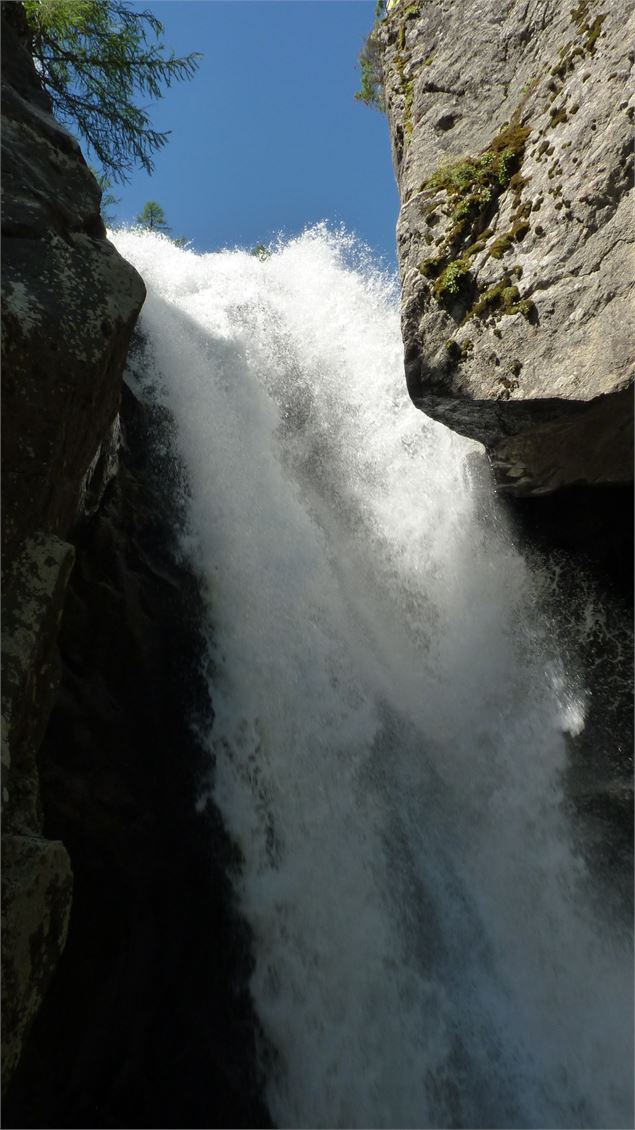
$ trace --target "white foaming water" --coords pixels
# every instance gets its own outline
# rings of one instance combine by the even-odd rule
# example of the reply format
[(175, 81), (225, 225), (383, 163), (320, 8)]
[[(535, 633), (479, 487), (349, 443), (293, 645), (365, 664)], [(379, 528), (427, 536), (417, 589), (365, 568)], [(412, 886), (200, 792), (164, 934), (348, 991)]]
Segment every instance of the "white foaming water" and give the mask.
[(266, 1037), (275, 1051), (268, 1068), (267, 1099), (276, 1124), (289, 1127), (612, 1127), (632, 1125), (632, 968), (628, 942), (616, 924), (592, 920), (590, 881), (571, 844), (560, 801), (566, 732), (583, 726), (583, 698), (548, 643), (537, 610), (532, 577), (497, 516), (481, 449), (430, 421), (412, 406), (405, 391), (395, 287), (360, 259), (350, 238), (318, 228), (280, 248), (264, 263), (241, 251), (197, 256), (153, 235), (116, 233), (117, 247), (142, 273), (149, 290), (141, 321), (154, 359), (148, 393), (171, 409), (190, 490), (186, 549), (208, 592), (215, 720), (209, 741), (215, 757), (213, 796), (245, 859), (235, 887), (254, 936), (253, 1000)]

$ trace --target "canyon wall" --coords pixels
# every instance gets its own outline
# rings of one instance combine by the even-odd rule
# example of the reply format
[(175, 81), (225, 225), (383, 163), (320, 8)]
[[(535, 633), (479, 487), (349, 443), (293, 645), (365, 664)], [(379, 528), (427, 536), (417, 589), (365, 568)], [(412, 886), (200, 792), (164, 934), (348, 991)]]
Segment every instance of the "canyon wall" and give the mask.
[(635, 269), (631, 200), (633, 96), (630, 82), (634, 13), (626, 0), (607, 4), (581, 0), (573, 8), (553, 0), (470, 0), (397, 0), (372, 32), (380, 57), (393, 157), (401, 198), (397, 232), (406, 374), (411, 397), (428, 415), (486, 444), (500, 491), (517, 497), (545, 495), (571, 486), (618, 486), (632, 481), (633, 294)]
[(100, 214), (100, 190), (75, 141), (52, 119), (48, 97), (41, 89), (28, 48), (28, 35), (21, 4), (2, 4), (2, 146), (3, 180), (2, 351), (3, 663), (2, 701), (3, 907), (3, 1085), (11, 1076), (66, 939), (73, 887), (71, 863), (63, 843), (45, 838), (39, 782), (38, 753), (60, 681), (57, 635), (75, 550), (67, 537), (80, 516), (95, 506), (115, 465), (117, 421), (122, 376), (130, 335), (146, 292), (141, 278), (108, 241)]
[(192, 727), (200, 717), (202, 734), (212, 720), (200, 627), (204, 613), (197, 581), (178, 554), (182, 476), (171, 449), (170, 421), (161, 410), (147, 408), (124, 381), (138, 382), (145, 362), (141, 335), (132, 333), (146, 293), (143, 281), (106, 238), (97, 184), (75, 140), (53, 119), (33, 66), (22, 5), (2, 4), (3, 192), (3, 533), (2, 962), (3, 1124), (13, 1126), (268, 1126), (255, 1045), (265, 1049), (247, 989), (251, 968), (251, 936), (234, 908), (228, 872), (241, 862), (212, 804), (195, 805), (211, 771), (210, 752)]

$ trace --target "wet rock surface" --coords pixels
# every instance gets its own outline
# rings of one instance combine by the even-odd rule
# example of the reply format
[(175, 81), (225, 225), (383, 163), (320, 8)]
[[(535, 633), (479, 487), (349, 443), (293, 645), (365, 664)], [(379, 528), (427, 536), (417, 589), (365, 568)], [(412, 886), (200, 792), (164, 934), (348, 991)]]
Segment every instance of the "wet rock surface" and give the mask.
[(633, 912), (633, 598), (632, 569), (633, 519), (631, 487), (572, 487), (546, 495), (507, 500), (505, 506), (517, 544), (542, 582), (542, 606), (573, 687), (578, 687), (580, 715), (584, 722), (567, 736), (569, 756), (564, 782), (565, 801), (577, 848), (592, 873), (598, 876), (605, 914), (609, 907), (629, 931)]
[(90, 497), (97, 500), (112, 469), (107, 458), (118, 411), (122, 374), (130, 335), (146, 292), (141, 279), (108, 242), (100, 213), (100, 190), (75, 141), (51, 116), (49, 99), (41, 89), (30, 54), (27, 27), (21, 3), (2, 3), (2, 254), (2, 345), (3, 753), (3, 1089), (19, 1059), (20, 1051), (64, 945), (71, 900), (73, 874), (62, 843), (45, 841), (36, 755), (57, 693), (59, 670), (56, 641), (74, 549), (65, 538)]
[(179, 476), (169, 456), (154, 463), (160, 435), (170, 444), (161, 415), (148, 416), (129, 391), (124, 398), (122, 462), (118, 471), (122, 380), (131, 334), (146, 292), (141, 278), (106, 239), (97, 184), (76, 143), (54, 120), (33, 66), (22, 4), (2, 3), (3, 288), (3, 704), (3, 1125), (17, 1127), (268, 1126), (256, 1060), (258, 1030), (248, 995), (249, 935), (234, 911), (228, 871), (241, 864), (213, 809), (194, 810), (200, 782), (210, 771), (209, 756), (191, 726), (193, 715), (212, 723), (198, 634), (202, 609), (195, 579), (174, 557)]
[(11, 569), (6, 571), (3, 595), (2, 665), (2, 957), (2, 1075), (4, 1088), (19, 1060), (24, 1040), (44, 997), (66, 937), (73, 886), (70, 862), (63, 844), (44, 839), (37, 755), (59, 686), (60, 671), (56, 640), (74, 555), (72, 546), (53, 536), (39, 535), (26, 539)]
[(158, 409), (147, 410), (126, 390), (122, 415), (123, 444), (119, 475), (111, 482), (98, 513), (75, 531), (77, 558), (61, 627), (62, 685), (40, 756), (46, 834), (66, 844), (76, 880), (67, 946), (5, 1103), (6, 1127), (152, 1127), (269, 1126), (261, 1098), (255, 1046), (260, 1039), (247, 988), (250, 970), (249, 933), (234, 911), (228, 871), (241, 864), (211, 805), (197, 813), (194, 804), (210, 770), (209, 754), (196, 734), (211, 725), (212, 711), (204, 675), (200, 626), (204, 613), (196, 581), (177, 555), (179, 472), (169, 454), (169, 425)]

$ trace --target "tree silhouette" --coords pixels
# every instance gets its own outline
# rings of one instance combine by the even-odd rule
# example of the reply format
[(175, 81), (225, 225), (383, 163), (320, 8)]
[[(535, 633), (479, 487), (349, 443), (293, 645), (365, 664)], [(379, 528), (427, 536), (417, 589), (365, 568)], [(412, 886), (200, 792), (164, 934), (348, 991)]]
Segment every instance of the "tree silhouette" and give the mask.
[(166, 234), (170, 232), (171, 228), (167, 224), (163, 208), (156, 201), (147, 201), (141, 213), (137, 215), (136, 222), (143, 227)]
[(144, 107), (136, 104), (136, 97), (159, 99), (170, 84), (193, 76), (202, 55), (196, 52), (177, 59), (173, 53), (166, 54), (164, 44), (155, 41), (164, 33), (163, 25), (151, 11), (141, 11), (126, 0), (24, 0), (24, 7), (32, 38), (32, 51), (42, 83), (52, 99), (54, 112), (60, 121), (78, 130), (98, 159), (105, 173), (116, 181), (125, 182), (136, 164), (151, 172), (153, 168), (152, 155), (166, 144), (170, 132), (154, 131)]

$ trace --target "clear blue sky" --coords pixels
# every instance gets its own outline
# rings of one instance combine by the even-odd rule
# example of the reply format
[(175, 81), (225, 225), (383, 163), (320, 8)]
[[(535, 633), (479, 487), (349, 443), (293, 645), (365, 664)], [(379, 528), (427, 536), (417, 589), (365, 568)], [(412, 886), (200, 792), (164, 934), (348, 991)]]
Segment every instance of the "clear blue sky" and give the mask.
[(325, 219), (357, 232), (391, 267), (395, 265), (395, 227), (398, 203), (385, 116), (353, 100), (359, 83), (358, 52), (373, 23), (375, 0), (157, 0), (139, 6), (153, 10), (165, 26), (164, 42), (180, 56), (196, 49), (205, 55), (194, 79), (175, 85), (151, 111), (154, 126), (173, 131), (167, 146), (157, 156), (153, 177), (140, 170), (127, 186), (113, 188), (121, 201), (115, 210), (118, 220), (131, 221), (149, 198), (160, 202), (175, 236), (185, 234), (199, 251), (267, 242), (279, 231), (296, 234), (307, 225)]

